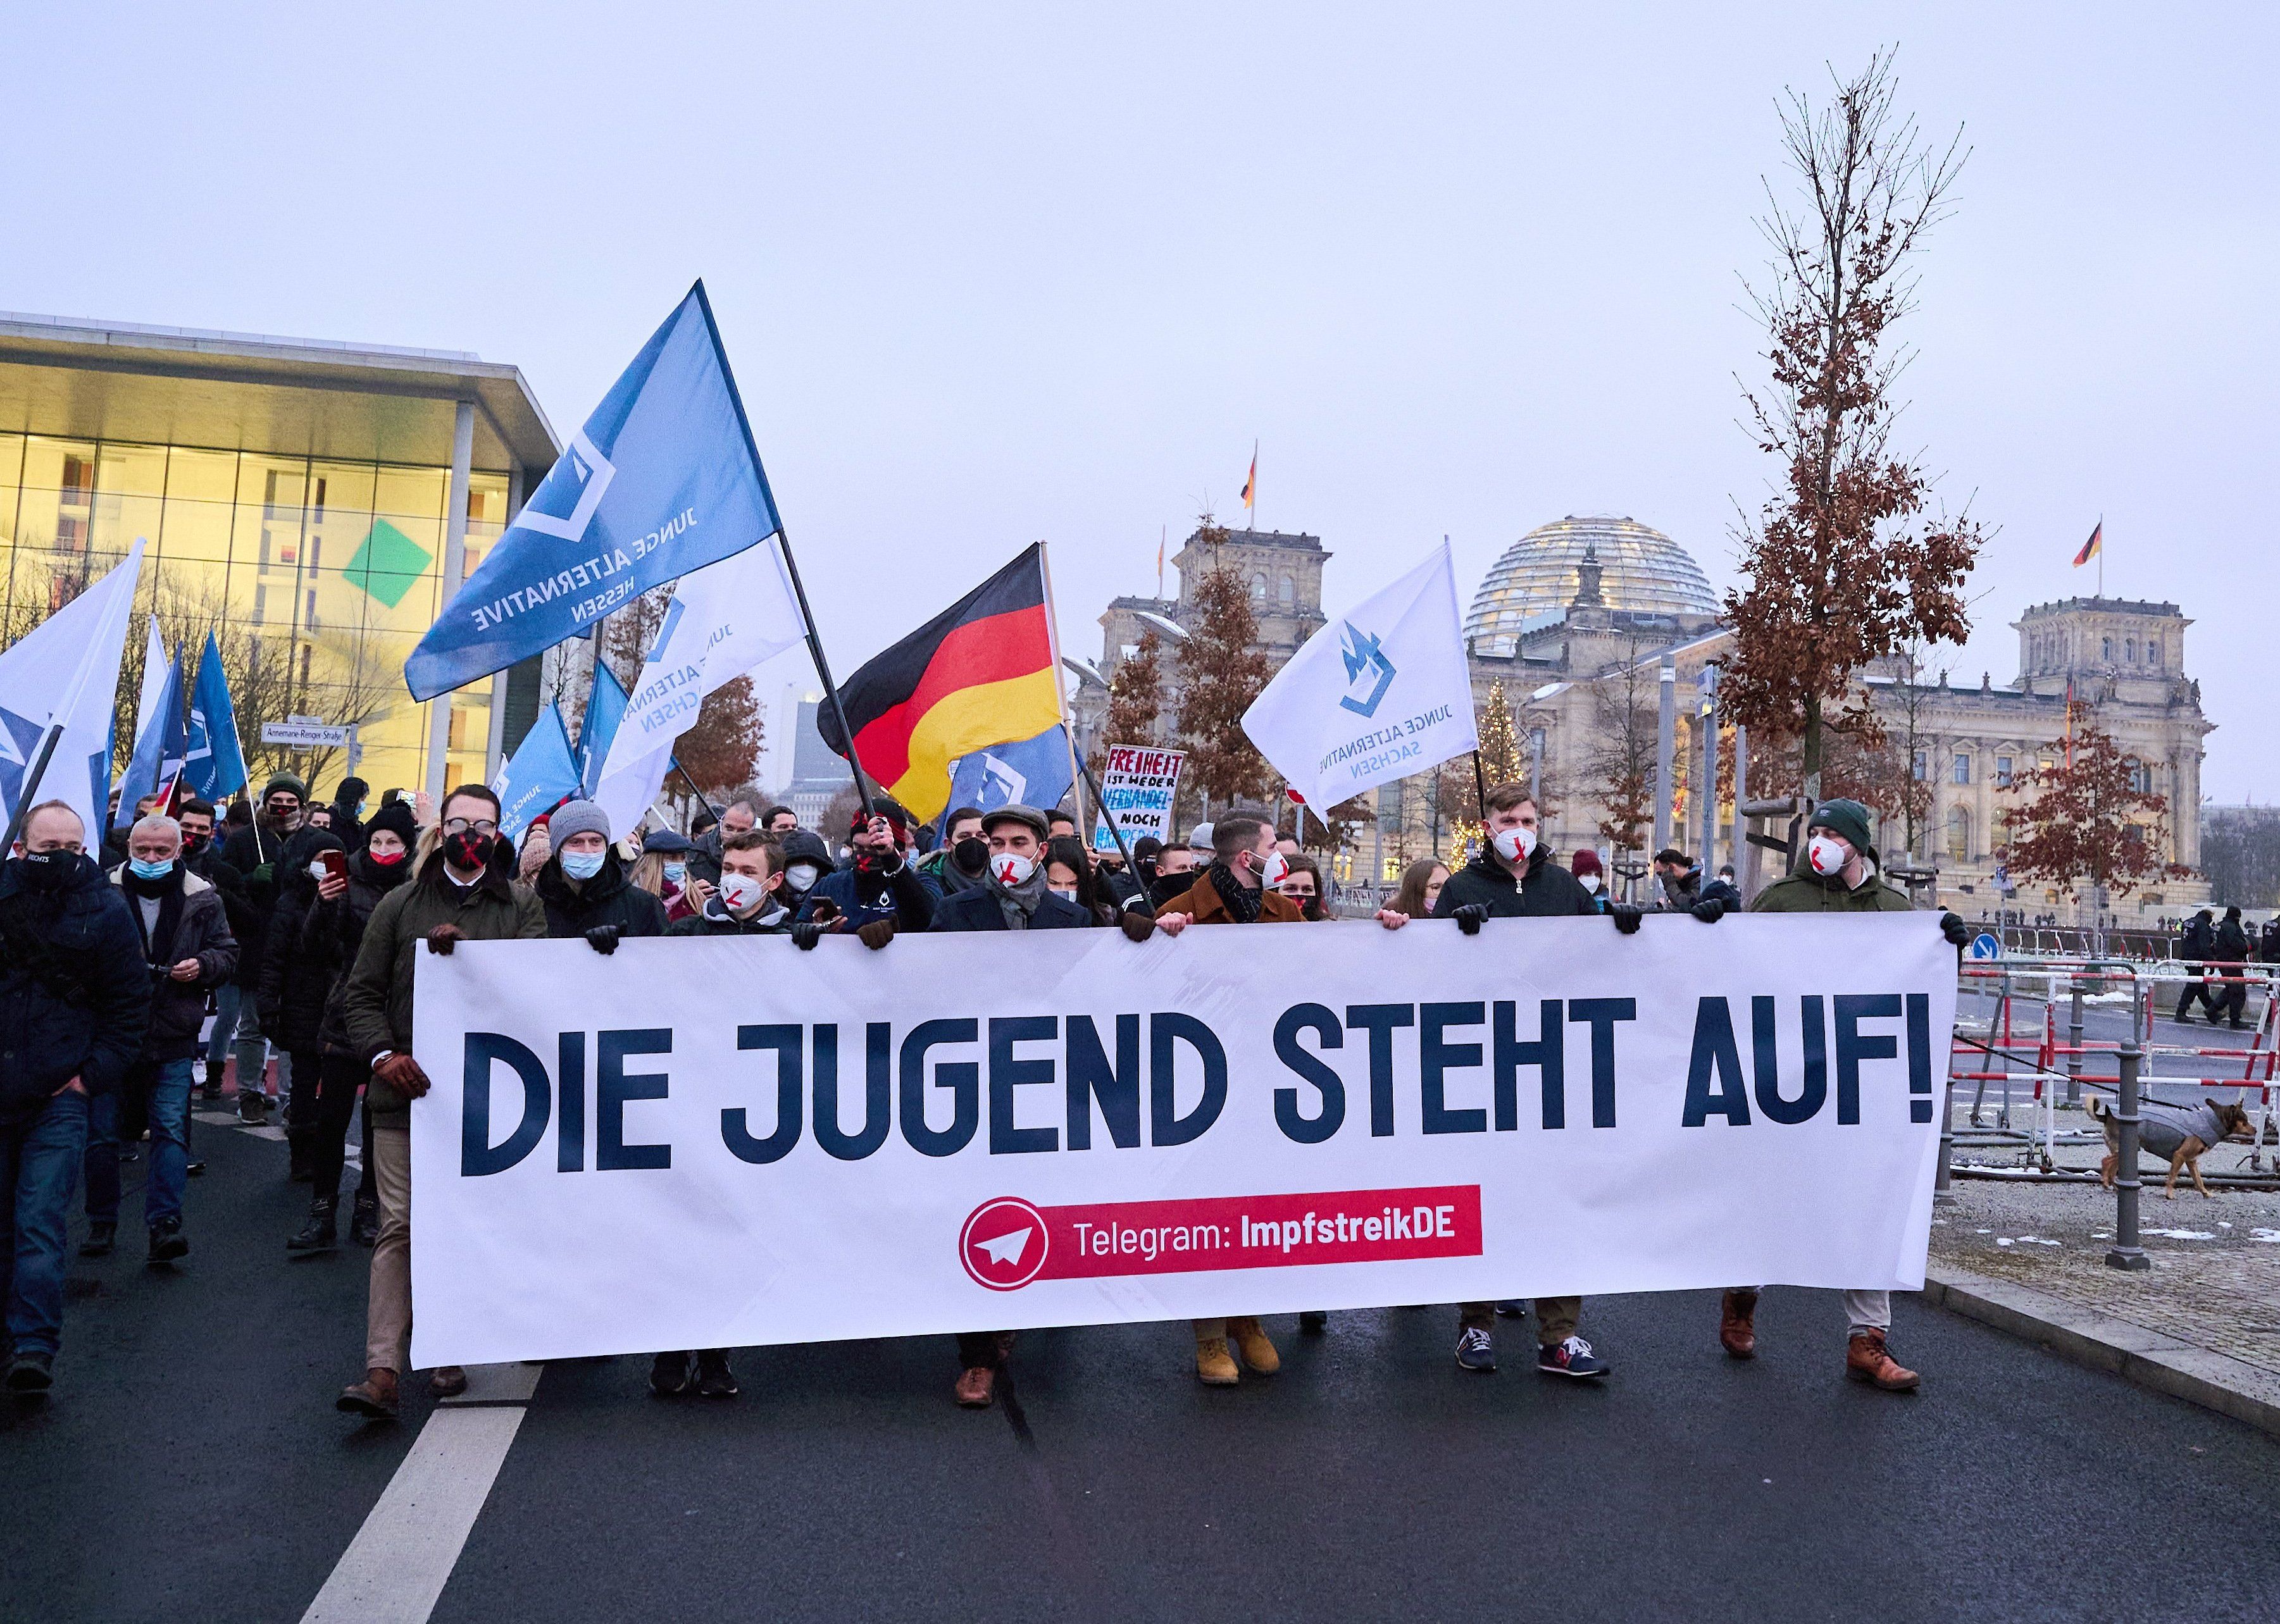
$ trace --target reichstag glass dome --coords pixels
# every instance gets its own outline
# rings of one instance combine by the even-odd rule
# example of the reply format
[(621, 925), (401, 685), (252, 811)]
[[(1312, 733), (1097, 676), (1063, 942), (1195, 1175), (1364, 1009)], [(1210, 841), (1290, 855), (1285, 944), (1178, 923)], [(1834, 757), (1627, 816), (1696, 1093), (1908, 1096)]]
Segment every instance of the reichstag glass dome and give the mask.
[(1715, 613), (1719, 604), (1706, 577), (1692, 558), (1667, 535), (1628, 518), (1570, 516), (1533, 529), (1508, 548), (1487, 573), (1473, 601), (1465, 623), (1466, 638), (1483, 654), (1509, 655), (1516, 650), (1519, 634), (1528, 621), (1568, 607), (1577, 596), (1588, 550), (1601, 569), (1600, 592), (1608, 609), (1660, 613)]

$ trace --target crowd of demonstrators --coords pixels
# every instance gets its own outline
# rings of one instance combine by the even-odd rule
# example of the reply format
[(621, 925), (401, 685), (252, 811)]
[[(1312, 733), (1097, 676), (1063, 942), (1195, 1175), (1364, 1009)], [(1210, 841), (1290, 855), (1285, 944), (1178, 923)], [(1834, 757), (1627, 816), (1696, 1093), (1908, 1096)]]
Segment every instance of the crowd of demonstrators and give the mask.
[(150, 1261), (173, 1261), (189, 1251), (181, 1218), (189, 1157), (189, 1117), (194, 1068), (210, 993), (233, 977), (239, 956), (219, 889), (181, 866), (181, 826), (173, 819), (154, 812), (137, 820), (128, 831), (127, 857), (109, 876), (127, 902), (148, 985), (150, 1006), (141, 1053), (114, 1089), (90, 1099), (84, 1166), (89, 1231), (81, 1255), (103, 1257), (112, 1251), (121, 1207), (121, 1141), (131, 1143), (148, 1130), (149, 1158), (142, 1193)]
[(112, 1096), (143, 1053), (152, 1001), (150, 970), (126, 895), (84, 851), (88, 834), (79, 815), (61, 801), (30, 807), (12, 854), (0, 867), (0, 1048), (9, 1058), (0, 1073), (0, 1309), (4, 1309), (8, 1346), (5, 1385), (16, 1393), (47, 1390), (61, 1336), (70, 1202), (85, 1156), (91, 1103)]
[[(412, 990), (420, 959), (469, 939), (579, 938), (607, 955), (627, 936), (790, 935), (799, 948), (840, 932), (882, 949), (898, 933), (1121, 927), (1136, 942), (1196, 926), (1327, 920), (1323, 868), (1242, 807), (1196, 828), (1186, 843), (1134, 843), (1130, 871), (1084, 847), (1068, 814), (1020, 805), (951, 812), (939, 850), (921, 857), (905, 811), (884, 797), (850, 823), (843, 865), (785, 808), (740, 794), (702, 840), (660, 829), (617, 847), (599, 806), (571, 800), (533, 826), (520, 853), (499, 835), (496, 796), (463, 785), (423, 829), (424, 805), (390, 793), (366, 823), (364, 784), (347, 780), (332, 804), (311, 804), (303, 781), (281, 773), (219, 846), (210, 804), (137, 819), (112, 874), (79, 854), (83, 832), (60, 803), (36, 808), (0, 879), (0, 1035), (36, 1062), (0, 1079), (0, 1283), (5, 1286), (12, 1387), (44, 1389), (58, 1342), (66, 1217), (75, 1175), (89, 1181), (90, 1256), (115, 1243), (120, 1147), (147, 1120), (151, 1148), (143, 1211), (154, 1261), (182, 1257), (182, 1169), (200, 1022), (212, 999), (218, 1035), (207, 1075), (217, 1080), (222, 1044), (238, 1044), (242, 1118), (266, 1120), (262, 1051), (279, 1049), (292, 1176), (312, 1184), (308, 1219), (286, 1244), (293, 1256), (335, 1250), (348, 1132), (364, 1095), (363, 1184), (353, 1234), (373, 1246), (363, 1378), (341, 1392), (339, 1408), (371, 1418), (397, 1414), (411, 1333), (409, 1104), (429, 1086), (412, 1044)], [(1436, 918), (1477, 939), (1486, 920), (1606, 915), (1625, 935), (1638, 930), (1643, 909), (1609, 898), (1596, 852), (1561, 866), (1537, 841), (1537, 807), (1523, 786), (1502, 785), (1485, 796), (1484, 847), (1457, 873), (1429, 858), (1407, 866), (1379, 924)], [(1837, 800), (1816, 810), (1796, 870), (1757, 898), (1760, 912), (1898, 912), (1910, 904), (1879, 879), (1865, 810)], [(1197, 1379), (1215, 1387), (1277, 1372), (1281, 1357), (1255, 1315), (1193, 1321)], [(1890, 1353), (1887, 1294), (1848, 1291), (1846, 1375), (1891, 1390), (1918, 1382)], [(1581, 1298), (1536, 1298), (1537, 1368), (1552, 1375), (1597, 1380), (1611, 1368), (1579, 1334)], [(1662, 908), (1714, 923), (1741, 903), (1731, 884), (1669, 848), (1654, 858)], [(993, 1405), (1015, 1340), (1011, 1331), (959, 1335), (955, 1401), (975, 1409)], [(649, 1382), (658, 1395), (736, 1395), (727, 1349), (657, 1353)], [(1455, 1363), (1472, 1373), (1495, 1370), (1494, 1321), (1527, 1304), (1461, 1304)], [(1754, 1354), (1756, 1288), (1735, 1288), (1722, 1301), (1720, 1343), (1737, 1359)], [(2204, 914), (2200, 963), (2230, 966), (2250, 956), (2235, 910), (2229, 937)], [(437, 1396), (464, 1389), (465, 1373), (445, 1367), (428, 1382)], [(1535, 936), (1500, 931), (1487, 939), (1528, 952)]]
[[(342, 988), (343, 1020), (350, 1046), (367, 1068), (371, 1128), (364, 1153), (374, 1174), (380, 1205), (380, 1233), (371, 1258), (364, 1379), (344, 1389), (338, 1407), (354, 1413), (392, 1418), (397, 1412), (400, 1374), (406, 1362), (412, 1316), (410, 1102), (428, 1092), (430, 1079), (412, 1051), (413, 986), (420, 953), (447, 955), (463, 940), (537, 939), (548, 935), (548, 910), (533, 890), (512, 878), (512, 848), (498, 835), (498, 797), (481, 785), (462, 785), (445, 798), (439, 824), (421, 838), (414, 878), (389, 892), (373, 910)], [(442, 1397), (465, 1390), (465, 1372), (447, 1366), (434, 1373), (430, 1390)]]

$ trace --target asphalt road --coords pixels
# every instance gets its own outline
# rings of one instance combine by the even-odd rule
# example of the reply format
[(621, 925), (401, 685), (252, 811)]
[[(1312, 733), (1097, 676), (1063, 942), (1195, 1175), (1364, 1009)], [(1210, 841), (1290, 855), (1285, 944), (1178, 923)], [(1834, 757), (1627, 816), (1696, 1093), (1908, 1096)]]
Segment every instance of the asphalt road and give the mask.
[[(1583, 1331), (1617, 1366), (1602, 1388), (1554, 1382), (1530, 1368), (1529, 1322), (1503, 1322), (1504, 1372), (1472, 1377), (1452, 1368), (1453, 1313), (1393, 1309), (1336, 1316), (1321, 1339), (1275, 1325), (1287, 1363), (1281, 1377), (1210, 1392), (1190, 1376), (1184, 1327), (1138, 1327), (1024, 1335), (1015, 1366), (1018, 1409), (956, 1410), (947, 1338), (749, 1351), (736, 1358), (745, 1395), (733, 1403), (651, 1400), (633, 1358), (551, 1366), (433, 1615), (444, 1620), (1193, 1619), (2141, 1619), (2151, 1607), (2199, 1621), (2280, 1617), (2280, 1442), (1903, 1299), (1894, 1347), (1927, 1376), (1920, 1395), (1896, 1398), (1839, 1381), (1843, 1316), (1833, 1294), (1777, 1289), (1760, 1311), (1763, 1357), (1736, 1366), (1716, 1350), (1714, 1295), (1606, 1298), (1587, 1305)], [(191, 1258), (173, 1270), (146, 1267), (137, 1248), (80, 1266), (53, 1398), (0, 1407), (0, 1619), (49, 1620), (298, 1620), (382, 1492), (425, 1417), (421, 1402), (397, 1427), (359, 1426), (330, 1407), (359, 1361), (365, 1253), (289, 1263), (281, 1248), (303, 1205), (276, 1143), (201, 1127), (211, 1173), (190, 1188)]]

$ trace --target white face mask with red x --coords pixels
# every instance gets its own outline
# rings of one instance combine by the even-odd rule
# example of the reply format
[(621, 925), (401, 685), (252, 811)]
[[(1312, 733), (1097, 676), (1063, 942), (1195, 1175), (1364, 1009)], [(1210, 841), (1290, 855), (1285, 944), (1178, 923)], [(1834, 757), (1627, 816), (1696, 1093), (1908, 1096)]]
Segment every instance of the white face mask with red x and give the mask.
[(1825, 833), (1815, 833), (1808, 843), (1807, 852), (1808, 862), (1815, 874), (1823, 877), (1833, 877), (1842, 873), (1852, 857), (1851, 848), (1844, 842)]

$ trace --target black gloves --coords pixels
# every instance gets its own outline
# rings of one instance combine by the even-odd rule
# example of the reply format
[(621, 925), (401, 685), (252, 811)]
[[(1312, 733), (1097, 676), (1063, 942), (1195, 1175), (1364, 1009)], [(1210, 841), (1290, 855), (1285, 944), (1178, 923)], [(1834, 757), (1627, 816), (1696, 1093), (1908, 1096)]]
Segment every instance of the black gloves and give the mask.
[(881, 919), (867, 922), (858, 928), (856, 935), (867, 948), (875, 951), (882, 948), (894, 939), (897, 926), (892, 919)]
[(1635, 935), (1639, 929), (1645, 911), (1633, 904), (1617, 902), (1610, 904), (1608, 911), (1611, 919), (1619, 933), (1627, 935)]
[(1968, 946), (1972, 939), (1971, 928), (1957, 915), (1951, 912), (1944, 912), (1940, 920), (1942, 934), (1948, 943), (1960, 949)]
[(1706, 923), (1714, 923), (1723, 917), (1729, 907), (1722, 900), (1713, 898), (1697, 902), (1690, 911), (1696, 919)]
[(826, 926), (813, 920), (796, 924), (791, 928), (790, 935), (795, 946), (804, 951), (812, 951), (825, 932)]
[(602, 925), (589, 928), (583, 934), (584, 939), (594, 951), (605, 956), (613, 954), (617, 948), (620, 937), (620, 927), (612, 925)]
[(1461, 905), (1453, 910), (1450, 917), (1454, 920), (1462, 934), (1467, 936), (1475, 936), (1479, 934), (1483, 922), (1490, 916), (1487, 904), (1475, 903)]

